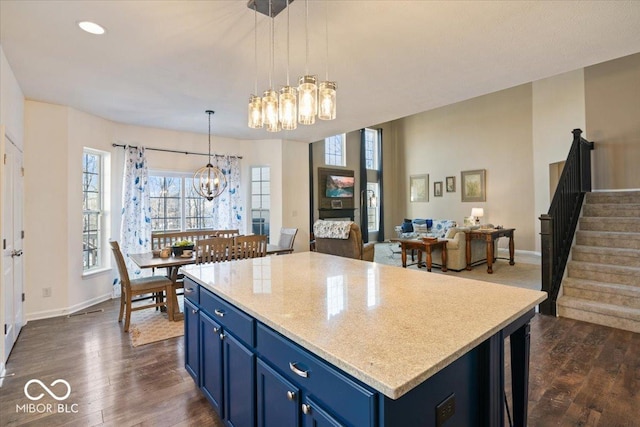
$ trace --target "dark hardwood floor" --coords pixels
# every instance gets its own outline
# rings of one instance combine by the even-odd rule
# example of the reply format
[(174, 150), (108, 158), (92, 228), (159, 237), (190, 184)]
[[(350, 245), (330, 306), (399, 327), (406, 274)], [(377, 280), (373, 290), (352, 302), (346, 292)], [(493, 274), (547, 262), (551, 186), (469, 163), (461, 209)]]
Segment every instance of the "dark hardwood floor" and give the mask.
[[(117, 321), (117, 303), (110, 301), (92, 307), (103, 311), (84, 315), (29, 322), (24, 328), (7, 364), (7, 374), (16, 374), (5, 378), (0, 391), (0, 426), (97, 426), (222, 426), (221, 422), (183, 367), (183, 337), (133, 348)], [(529, 401), (529, 426), (640, 426), (640, 335), (572, 320), (535, 315), (531, 328), (531, 351)], [(26, 413), (24, 405), (32, 402), (25, 397), (24, 386), (30, 379), (38, 379), (48, 386), (56, 379), (68, 380), (72, 392), (64, 402), (69, 413)], [(48, 395), (37, 403), (50, 403), (57, 409), (58, 402)], [(50, 388), (58, 395), (65, 393), (64, 384)], [(28, 388), (33, 395), (44, 391), (35, 384)]]

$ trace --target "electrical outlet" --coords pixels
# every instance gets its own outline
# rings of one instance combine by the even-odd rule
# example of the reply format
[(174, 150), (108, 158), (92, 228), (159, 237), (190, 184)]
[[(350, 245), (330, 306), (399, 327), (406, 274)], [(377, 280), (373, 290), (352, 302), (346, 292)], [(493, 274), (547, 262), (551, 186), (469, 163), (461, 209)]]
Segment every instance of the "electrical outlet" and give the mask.
[(51, 297), (52, 291), (53, 290), (49, 287), (47, 288), (43, 288), (42, 291), (42, 296), (45, 297)]
[(436, 406), (436, 427), (440, 427), (455, 414), (455, 395), (453, 392), (452, 394), (445, 399), (445, 400)]

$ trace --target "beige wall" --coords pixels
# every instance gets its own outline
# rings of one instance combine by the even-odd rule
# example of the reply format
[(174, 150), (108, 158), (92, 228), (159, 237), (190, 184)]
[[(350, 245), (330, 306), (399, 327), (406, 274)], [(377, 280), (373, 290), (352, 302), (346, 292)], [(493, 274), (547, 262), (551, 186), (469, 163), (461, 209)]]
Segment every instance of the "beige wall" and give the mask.
[(15, 145), (22, 149), (24, 138), (24, 97), (13, 72), (6, 58), (1, 46), (0, 47), (0, 125), (4, 125), (6, 134), (10, 137)]
[[(572, 130), (577, 128), (585, 130), (584, 70), (581, 69), (539, 81), (533, 82), (533, 111), (532, 115), (533, 135), (533, 163), (535, 194), (535, 208), (531, 213), (531, 220), (535, 226), (535, 233), (537, 237), (540, 232), (540, 215), (548, 212), (551, 200), (549, 189), (549, 165), (566, 160), (573, 139)], [(540, 238), (535, 238), (535, 251), (540, 253)], [(585, 131), (582, 136), (588, 138)]]
[(587, 137), (596, 143), (592, 158), (593, 164), (593, 190), (603, 190), (640, 189), (640, 116), (640, 54), (633, 55), (585, 68), (585, 89)]
[[(405, 166), (403, 183), (396, 188), (405, 210), (402, 215), (394, 218), (394, 225), (400, 224), (403, 217), (416, 218), (453, 219), (462, 224), (464, 217), (470, 215), (472, 207), (483, 207), (485, 214), (482, 223), (491, 223), (516, 228), (515, 239), (516, 249), (531, 251), (535, 248), (534, 226), (531, 213), (534, 209), (533, 154), (532, 131), (532, 87), (530, 83), (401, 119), (395, 122), (397, 142), (403, 155), (401, 161)], [(486, 202), (475, 203), (461, 202), (460, 171), (486, 169)], [(429, 202), (413, 203), (408, 201), (409, 175), (429, 174)], [(448, 193), (444, 191), (442, 197), (433, 197), (433, 182), (444, 181), (447, 176), (456, 176), (456, 192)], [(507, 245), (505, 241), (500, 243), (501, 248)]]

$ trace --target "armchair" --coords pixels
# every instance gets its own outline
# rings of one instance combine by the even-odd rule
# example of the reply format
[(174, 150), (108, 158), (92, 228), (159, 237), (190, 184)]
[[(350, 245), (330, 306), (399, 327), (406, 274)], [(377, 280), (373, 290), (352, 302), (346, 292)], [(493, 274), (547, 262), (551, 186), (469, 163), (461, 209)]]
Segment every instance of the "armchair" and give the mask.
[(319, 220), (314, 223), (315, 249), (318, 252), (330, 254), (345, 257), (369, 261), (373, 261), (374, 257), (374, 243), (363, 244), (361, 231), (359, 226), (355, 222), (347, 221), (331, 221)]

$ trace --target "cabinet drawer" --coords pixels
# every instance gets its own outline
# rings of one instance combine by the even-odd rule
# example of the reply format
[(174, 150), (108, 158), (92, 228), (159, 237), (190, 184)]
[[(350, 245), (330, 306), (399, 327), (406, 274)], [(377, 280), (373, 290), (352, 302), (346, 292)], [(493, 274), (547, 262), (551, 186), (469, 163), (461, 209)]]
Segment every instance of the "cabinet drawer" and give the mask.
[(254, 347), (255, 342), (254, 337), (254, 319), (243, 312), (234, 306), (223, 300), (206, 289), (201, 287), (200, 290), (200, 303), (201, 309), (225, 328), (229, 332), (251, 347)]
[(280, 334), (263, 325), (258, 322), (256, 347), (260, 356), (272, 365), (288, 379), (299, 386), (347, 424), (357, 426), (373, 426), (375, 421), (376, 399), (375, 393), (369, 390), (328, 363), (318, 358)]
[(196, 305), (199, 305), (199, 285), (189, 279), (185, 277), (183, 282), (184, 286), (184, 297), (191, 301)]

